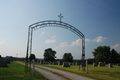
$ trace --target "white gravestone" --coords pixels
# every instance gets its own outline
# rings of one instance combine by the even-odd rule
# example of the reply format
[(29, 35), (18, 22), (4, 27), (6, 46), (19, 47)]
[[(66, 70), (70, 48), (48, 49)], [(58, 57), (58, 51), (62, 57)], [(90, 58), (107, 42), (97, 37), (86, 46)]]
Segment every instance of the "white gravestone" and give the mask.
[(70, 63), (69, 61), (69, 65), (72, 65), (71, 61)]
[(80, 63), (78, 62), (76, 62), (76, 66), (80, 65)]
[(108, 68), (113, 68), (112, 63), (109, 63), (108, 66)]
[(62, 65), (64, 63), (60, 61), (56, 61), (58, 62), (58, 65)]
[(72, 65), (75, 65), (75, 62), (73, 62)]
[(43, 64), (43, 60), (40, 60), (40, 64)]
[(97, 67), (97, 64), (95, 63), (93, 63), (93, 67)]

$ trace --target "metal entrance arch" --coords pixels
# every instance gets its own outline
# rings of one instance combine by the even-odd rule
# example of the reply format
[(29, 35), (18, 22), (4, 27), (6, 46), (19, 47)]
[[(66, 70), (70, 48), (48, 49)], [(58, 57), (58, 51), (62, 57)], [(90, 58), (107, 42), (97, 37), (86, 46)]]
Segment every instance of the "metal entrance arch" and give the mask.
[[(35, 23), (29, 26), (28, 35), (27, 49), (26, 54), (26, 60), (25, 67), (26, 65), (25, 70), (27, 73), (29, 71), (30, 73), (30, 68), (28, 68), (28, 62), (29, 60), (28, 55), (30, 55), (32, 51), (32, 37), (33, 31), (41, 28), (48, 27), (59, 27), (67, 29), (73, 32), (77, 35), (82, 39), (82, 52), (81, 59), (84, 60), (85, 60), (85, 37), (83, 33), (81, 32), (76, 28), (71, 25), (64, 22), (52, 20), (46, 20), (48, 21), (43, 21)], [(31, 63), (29, 65), (31, 68)]]

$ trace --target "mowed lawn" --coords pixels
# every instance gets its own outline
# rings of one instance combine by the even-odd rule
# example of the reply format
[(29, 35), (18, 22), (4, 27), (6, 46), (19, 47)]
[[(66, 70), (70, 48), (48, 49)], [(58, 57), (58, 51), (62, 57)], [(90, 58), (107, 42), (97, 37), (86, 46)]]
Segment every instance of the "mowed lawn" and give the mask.
[[(108, 65), (107, 65), (104, 67), (93, 67), (92, 65), (88, 65), (88, 73), (87, 75), (86, 71), (82, 71), (82, 69), (81, 67), (79, 72), (79, 66), (73, 66), (67, 67), (63, 67), (60, 65), (41, 65), (44, 66), (54, 68), (65, 71), (74, 73), (80, 75), (95, 79), (96, 80), (120, 80), (120, 66), (114, 65), (112, 66), (115, 68), (108, 68)], [(39, 63), (38, 65), (40, 65)]]
[[(36, 70), (35, 74), (35, 77), (34, 77), (31, 75), (27, 74), (23, 71), (25, 71), (25, 66), (17, 63), (15, 62), (10, 62), (12, 63), (7, 65), (10, 67), (4, 67), (6, 68), (0, 67), (0, 80), (46, 80), (45, 77), (38, 72)], [(31, 71), (32, 73), (32, 68)]]

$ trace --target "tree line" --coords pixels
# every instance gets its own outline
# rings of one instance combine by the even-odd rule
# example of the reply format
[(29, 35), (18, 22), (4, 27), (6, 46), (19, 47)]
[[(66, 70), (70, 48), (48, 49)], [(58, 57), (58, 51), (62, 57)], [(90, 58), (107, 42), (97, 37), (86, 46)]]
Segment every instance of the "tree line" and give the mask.
[[(89, 64), (92, 64), (94, 62), (98, 63), (99, 62), (112, 63), (117, 64), (115, 63), (120, 63), (120, 53), (118, 53), (115, 49), (111, 49), (110, 46), (98, 46), (97, 49), (96, 47), (92, 53), (94, 57), (95, 58), (87, 59)], [(52, 48), (49, 48), (47, 49), (44, 50), (43, 58), (44, 56), (44, 61), (49, 61), (53, 62), (57, 60), (60, 61), (71, 62), (75, 61), (73, 62), (82, 62), (82, 60), (73, 60), (73, 57), (71, 53), (64, 53), (63, 58), (61, 59), (54, 59), (56, 58), (55, 54), (56, 56), (56, 51), (52, 50)], [(38, 59), (36, 59), (34, 54), (31, 54), (29, 58), (31, 62), (32, 59), (35, 59), (36, 62)], [(23, 58), (14, 58), (14, 60), (26, 61), (25, 60), (27, 59)], [(8, 58), (7, 56), (6, 58)]]
[[(56, 56), (54, 55), (56, 55), (56, 51), (55, 51), (50, 48), (44, 50), (44, 54), (43, 57), (44, 55), (44, 60), (47, 61), (51, 61), (51, 62), (55, 61)], [(63, 56), (62, 61), (71, 62), (73, 62), (73, 57), (71, 53), (65, 53)]]
[[(95, 58), (89, 59), (87, 59), (89, 64), (92, 64), (94, 62), (98, 63), (99, 62), (112, 63), (117, 64), (115, 63), (120, 63), (120, 53), (119, 53), (115, 50), (110, 48), (110, 46), (99, 46), (95, 49), (94, 50), (92, 53), (94, 57)], [(56, 55), (56, 51), (55, 51), (50, 48), (46, 49), (45, 48), (44, 56), (44, 60), (47, 61), (55, 61), (56, 56), (54, 55)], [(72, 62), (73, 62), (73, 57), (71, 53), (64, 53), (63, 57), (61, 61)], [(78, 62), (82, 62), (82, 60), (75, 60)]]

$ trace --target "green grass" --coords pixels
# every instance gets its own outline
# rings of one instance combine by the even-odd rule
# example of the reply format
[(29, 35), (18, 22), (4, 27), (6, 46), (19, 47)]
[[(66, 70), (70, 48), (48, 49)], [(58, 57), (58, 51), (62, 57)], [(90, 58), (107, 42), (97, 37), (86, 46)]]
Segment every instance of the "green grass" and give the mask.
[(92, 78), (98, 80), (120, 80), (120, 66), (115, 66), (117, 65), (112, 66), (115, 68), (108, 68), (107, 64), (105, 67), (92, 67), (92, 65), (88, 65), (88, 75), (84, 70), (83, 72), (81, 67), (79, 72), (79, 66), (73, 66), (67, 67), (63, 67), (60, 65), (61, 66), (57, 65), (41, 65), (44, 66), (54, 68), (65, 71), (73, 73), (87, 77)]
[[(17, 63), (15, 62), (11, 62), (13, 63), (7, 65), (10, 67), (4, 67), (6, 68), (0, 67), (0, 80), (46, 80), (46, 79), (43, 75), (36, 71), (35, 72), (35, 77), (34, 77), (31, 75), (27, 74), (23, 71), (25, 71), (25, 66)], [(31, 70), (32, 72), (32, 69)]]

